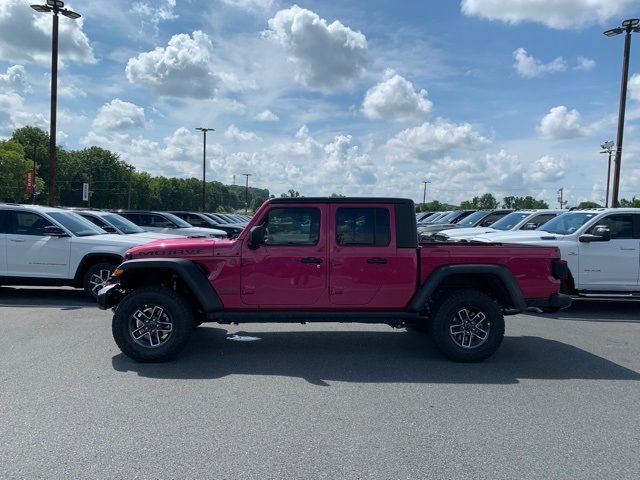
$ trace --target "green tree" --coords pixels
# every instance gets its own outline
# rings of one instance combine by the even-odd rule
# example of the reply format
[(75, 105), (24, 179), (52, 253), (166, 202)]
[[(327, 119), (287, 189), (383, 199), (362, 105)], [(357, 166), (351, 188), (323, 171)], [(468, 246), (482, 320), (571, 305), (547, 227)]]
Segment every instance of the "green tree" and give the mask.
[(299, 197), (301, 196), (299, 192), (293, 189), (289, 189), (287, 193), (284, 193), (280, 195), (281, 198), (285, 198), (288, 197), (292, 198)]
[(331, 193), (330, 198), (342, 198), (346, 196), (340, 193)]
[(15, 202), (21, 202), (26, 200), (30, 196), (25, 191), (25, 176), (31, 165), (29, 161), (25, 159), (23, 146), (18, 142), (11, 140), (0, 141), (0, 201)]
[(631, 200), (624, 199), (624, 198), (619, 200), (620, 207), (629, 208), (640, 208), (640, 199), (639, 199), (634, 196)]
[(577, 206), (577, 208), (581, 209), (592, 208), (600, 208), (603, 206), (595, 202), (589, 201), (582, 201), (584, 202), (580, 202)]
[(468, 201), (463, 201), (460, 205), (460, 209), (495, 209), (499, 207), (499, 203), (493, 195), (489, 193), (487, 193), (480, 196), (474, 196), (472, 200)]
[(510, 209), (546, 209), (550, 207), (545, 201), (536, 199), (530, 196), (521, 197), (513, 196), (508, 196), (503, 198), (503, 208)]

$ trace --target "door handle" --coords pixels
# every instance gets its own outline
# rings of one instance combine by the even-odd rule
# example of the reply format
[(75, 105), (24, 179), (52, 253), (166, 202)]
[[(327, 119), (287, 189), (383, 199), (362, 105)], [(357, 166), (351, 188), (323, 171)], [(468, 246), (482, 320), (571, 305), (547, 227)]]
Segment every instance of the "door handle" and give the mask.
[(26, 240), (22, 239), (11, 238), (10, 241), (13, 242), (17, 243), (21, 243), (26, 242), (24, 241)]
[(313, 264), (320, 265), (323, 261), (323, 259), (322, 258), (314, 257), (305, 257), (301, 259), (301, 262), (305, 264)]
[(387, 264), (387, 258), (375, 257), (373, 258), (368, 258), (367, 261), (368, 264)]

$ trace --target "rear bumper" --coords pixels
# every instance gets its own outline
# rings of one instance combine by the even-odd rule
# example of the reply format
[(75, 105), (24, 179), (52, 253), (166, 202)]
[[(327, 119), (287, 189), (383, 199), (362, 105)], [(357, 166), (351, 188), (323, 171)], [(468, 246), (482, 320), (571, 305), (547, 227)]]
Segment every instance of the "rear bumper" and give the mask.
[(526, 299), (525, 302), (527, 307), (542, 308), (564, 309), (571, 306), (571, 297), (567, 295), (560, 293), (556, 293), (547, 298), (542, 298)]
[(120, 288), (119, 284), (111, 284), (104, 287), (98, 292), (97, 301), (97, 305), (99, 309), (105, 310), (109, 309), (117, 305), (124, 295)]

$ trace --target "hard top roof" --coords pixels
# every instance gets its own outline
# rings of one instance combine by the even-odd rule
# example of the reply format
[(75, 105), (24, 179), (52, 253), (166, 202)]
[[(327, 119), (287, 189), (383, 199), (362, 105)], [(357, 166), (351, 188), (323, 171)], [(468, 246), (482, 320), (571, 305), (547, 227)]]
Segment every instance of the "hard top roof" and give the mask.
[(285, 197), (283, 198), (276, 198), (268, 200), (268, 203), (273, 204), (286, 204), (291, 203), (295, 204), (304, 203), (344, 203), (348, 204), (351, 203), (392, 204), (413, 204), (413, 200), (404, 198), (382, 197)]

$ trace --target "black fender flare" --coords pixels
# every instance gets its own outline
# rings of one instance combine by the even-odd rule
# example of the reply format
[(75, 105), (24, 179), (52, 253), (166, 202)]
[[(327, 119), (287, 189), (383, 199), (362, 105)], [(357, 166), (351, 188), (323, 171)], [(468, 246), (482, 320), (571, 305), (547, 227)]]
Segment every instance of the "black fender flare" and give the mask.
[(504, 287), (512, 302), (514, 307), (521, 311), (525, 311), (527, 307), (525, 300), (516, 280), (511, 272), (504, 265), (480, 264), (465, 264), (463, 265), (448, 265), (442, 266), (433, 271), (414, 295), (408, 304), (407, 311), (412, 312), (418, 312), (423, 310), (429, 299), (435, 292), (445, 279), (453, 275), (467, 275), (474, 274), (489, 275), (497, 278)]
[(168, 258), (164, 259), (146, 259), (128, 260), (123, 263), (117, 268), (123, 272), (116, 276), (119, 283), (126, 282), (126, 277), (134, 272), (144, 272), (146, 275), (154, 270), (167, 270), (178, 276), (185, 284), (191, 293), (199, 303), (203, 312), (208, 313), (222, 311), (224, 307), (222, 302), (219, 296), (209, 281), (205, 272), (201, 267), (189, 260), (181, 258)]
[(74, 285), (78, 286), (82, 285), (83, 278), (88, 266), (95, 263), (103, 260), (109, 262), (113, 261), (114, 266), (117, 266), (123, 259), (122, 255), (115, 253), (98, 253), (92, 252), (84, 256), (80, 262), (76, 270), (73, 281)]

